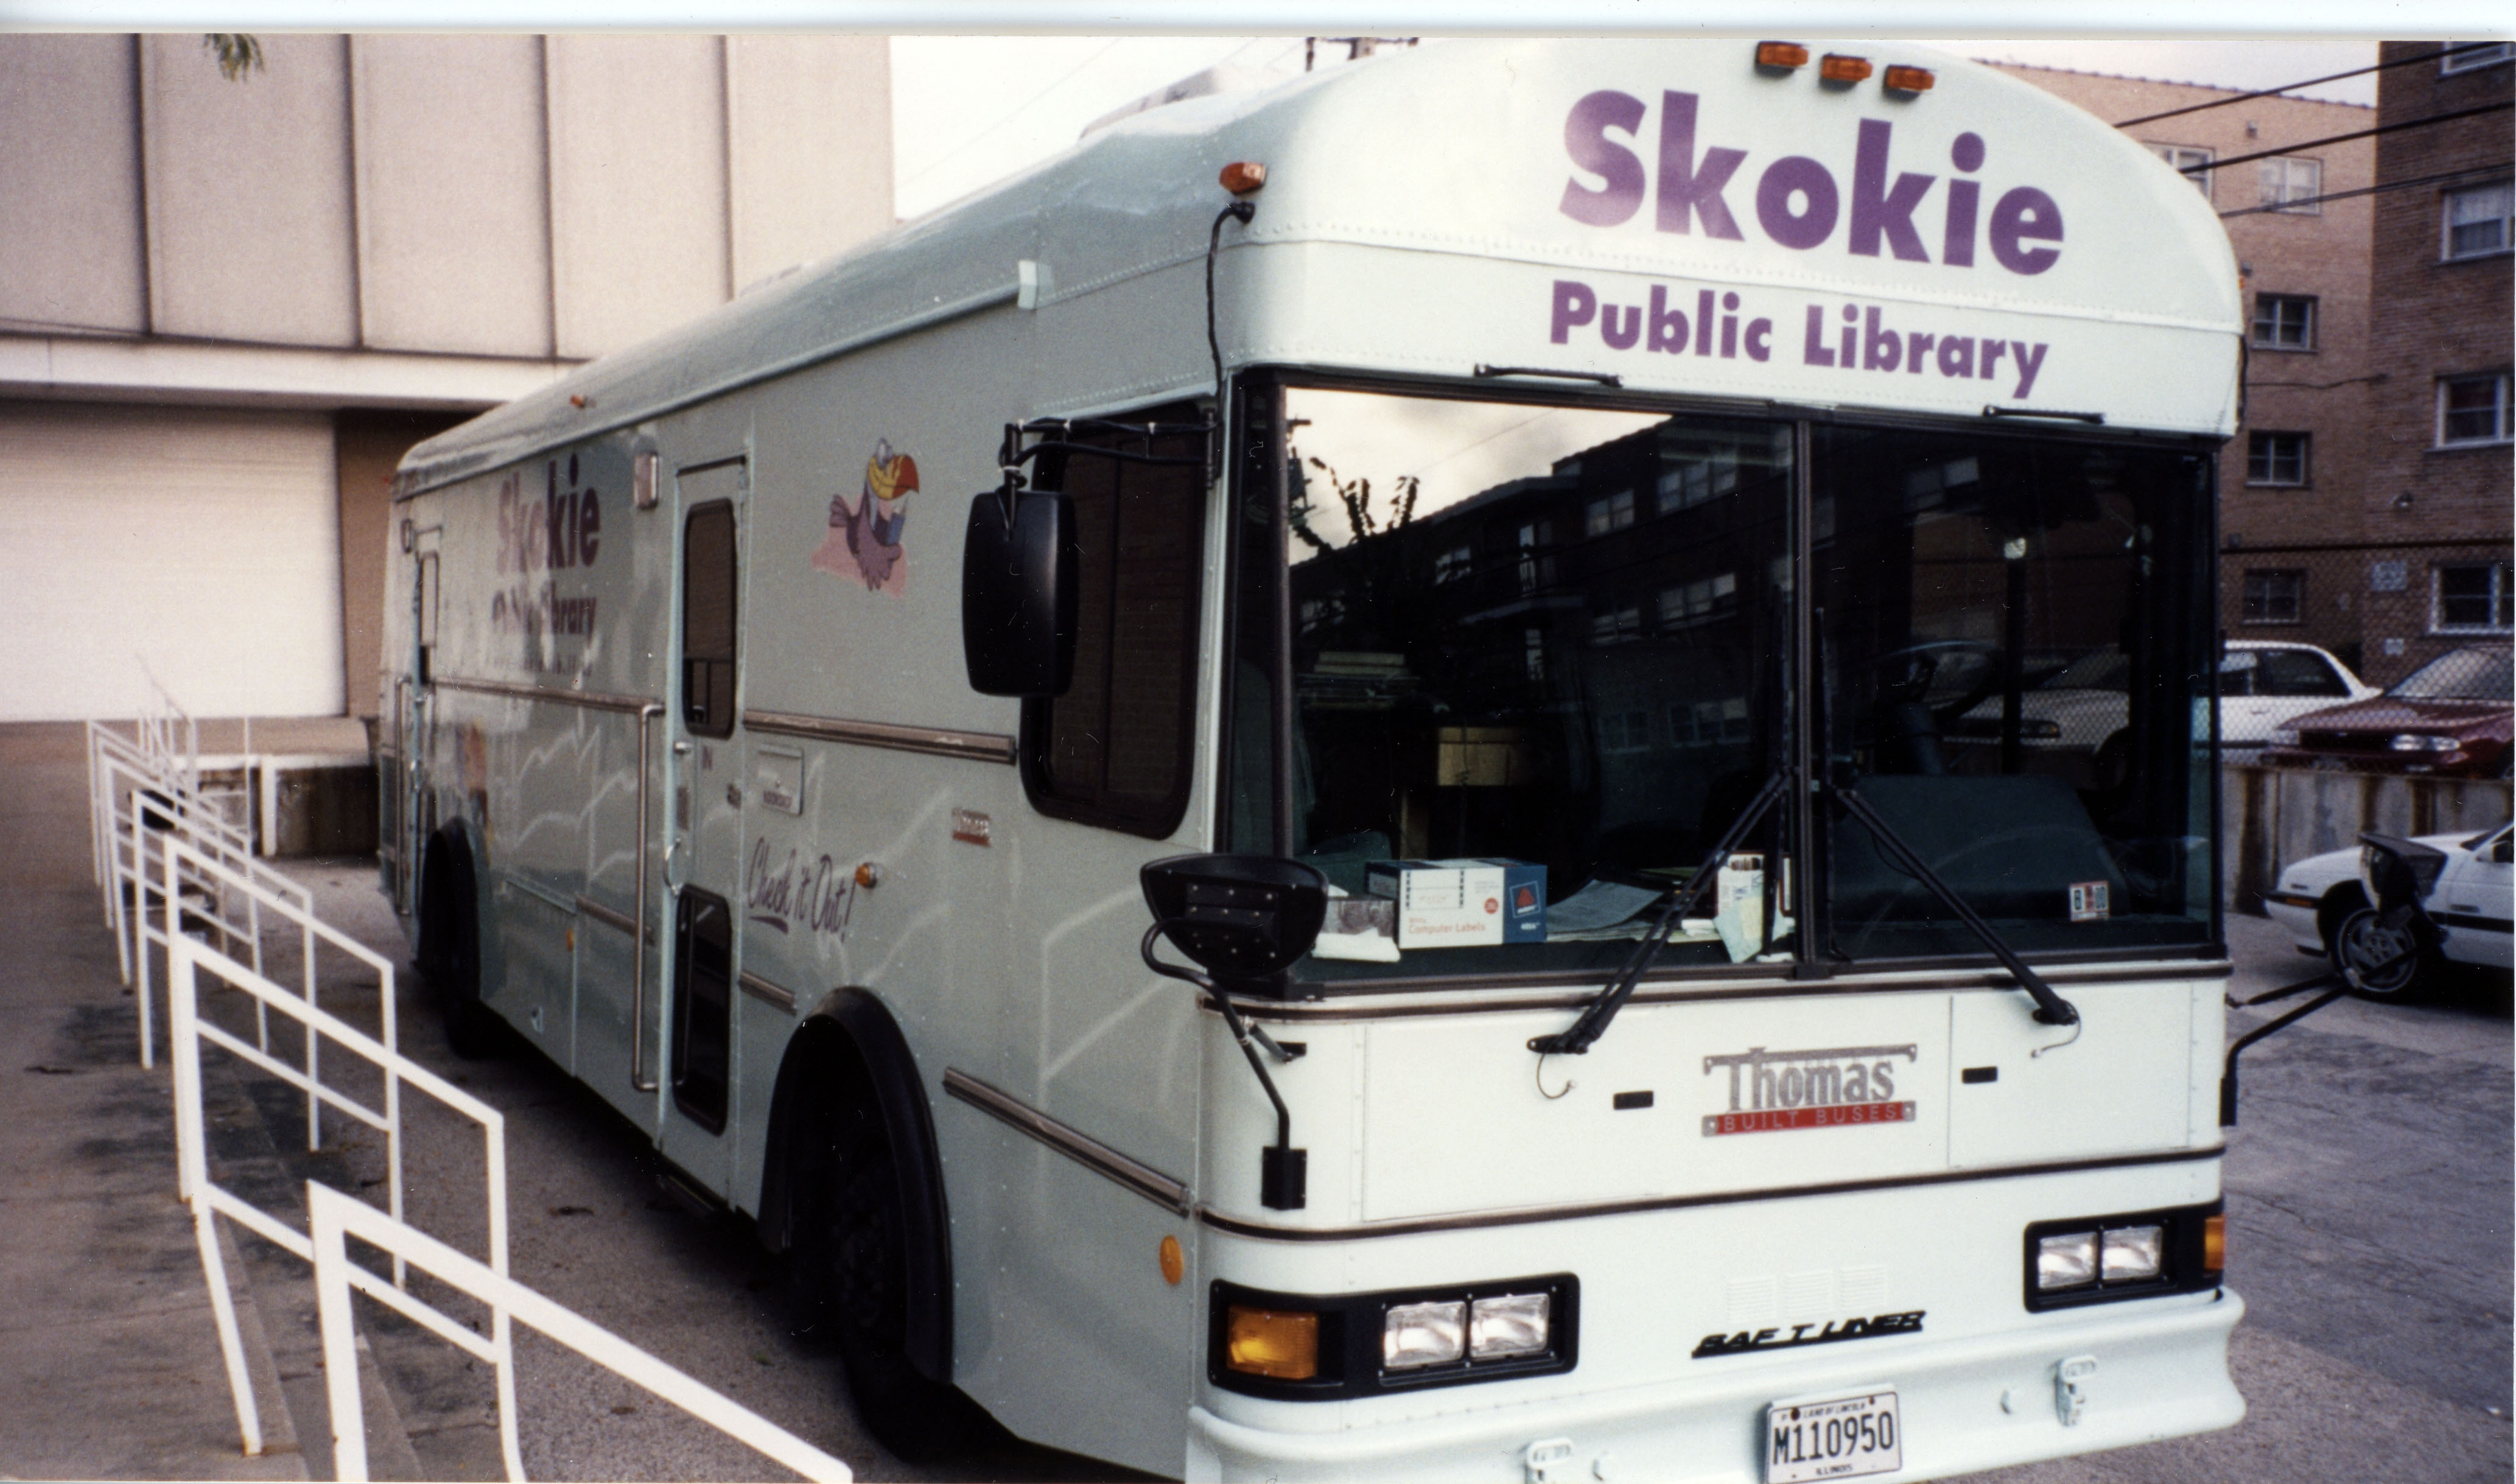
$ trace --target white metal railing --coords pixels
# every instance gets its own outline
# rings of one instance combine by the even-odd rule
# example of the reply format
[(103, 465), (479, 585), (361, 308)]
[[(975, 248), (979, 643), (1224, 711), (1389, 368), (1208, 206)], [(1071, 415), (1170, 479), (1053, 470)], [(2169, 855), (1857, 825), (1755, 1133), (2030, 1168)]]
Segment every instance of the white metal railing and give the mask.
[[(244, 958), (257, 972), (264, 972), (264, 908), (273, 904), (297, 925), (300, 988), (309, 998), (315, 992), (315, 938), (311, 889), (257, 860), (249, 833), (189, 785), (191, 774), (182, 760), (153, 755), (106, 726), (89, 723), (92, 846), (107, 923), (114, 933), (123, 982), (136, 990), (141, 1063), (153, 1067), (154, 989), (147, 947), (152, 938), (144, 905), (160, 883), (151, 874), (153, 839), (172, 833), (226, 869), (215, 876), (185, 866), (174, 887), (189, 921), (244, 949)], [(258, 1027), (267, 1048), (267, 1023), (258, 1012)]]
[[(512, 1343), (483, 1338), (350, 1259), (345, 1239), (355, 1235), (491, 1307), (493, 1313), (519, 1321), (810, 1479), (844, 1484), (854, 1476), (845, 1463), (642, 1349), (509, 1277), (342, 1192), (310, 1180), (307, 1187), (336, 1479), (364, 1482), (368, 1474), (350, 1294), (356, 1288), (496, 1369), (503, 1439), (514, 1434)], [(524, 1477), (513, 1450), (507, 1455), (511, 1480)]]
[[(790, 1468), (815, 1480), (848, 1481), (848, 1465), (685, 1374), (509, 1277), (507, 1185), (502, 1114), (400, 1054), (395, 1030), (392, 965), (307, 915), (311, 930), (377, 969), (383, 998), (381, 1037), (372, 1037), (217, 948), (181, 931), (184, 908), (172, 885), (189, 871), (237, 889), (257, 889), (236, 871), (171, 832), (158, 841), (164, 919), (147, 936), (166, 949), (180, 1194), (189, 1202), (245, 1454), (260, 1455), (263, 1433), (215, 1221), (224, 1216), (314, 1266), (337, 1479), (365, 1480), (367, 1464), (349, 1293), (354, 1287), (491, 1366), (503, 1459), (509, 1479), (523, 1481), (512, 1327), (519, 1320)], [(312, 1137), (319, 1108), (326, 1105), (385, 1134), (386, 1210), (313, 1180), (307, 1183), (307, 1231), (257, 1208), (210, 1177), (201, 1063), (204, 1045), (224, 1051), (307, 1095)], [(482, 1133), (487, 1260), (471, 1257), (404, 1220), (402, 1092), (405, 1086), (478, 1125)], [(253, 999), (258, 1011), (297, 1021), (308, 1047), (302, 1072), (259, 1046), (202, 1017), (200, 979), (205, 971)], [(487, 1307), (492, 1323), (485, 1337), (407, 1293), (407, 1269), (412, 1264)], [(382, 1095), (363, 1101), (320, 1081), (314, 1047), (325, 1040), (348, 1055), (331, 1058), (336, 1074), (345, 1060), (372, 1067)], [(392, 1255), (392, 1280), (348, 1260), (345, 1238), (354, 1235)]]
[[(402, 1091), (406, 1085), (482, 1128), (489, 1265), (502, 1274), (506, 1268), (507, 1216), (503, 1115), (399, 1053), (388, 1002), (380, 1041), (210, 946), (179, 931), (180, 903), (168, 893), (163, 932), (155, 934), (166, 947), (180, 1196), (189, 1203), (245, 1450), (255, 1456), (262, 1450), (259, 1412), (246, 1372), (224, 1263), (219, 1257), (214, 1219), (222, 1215), (305, 1260), (313, 1261), (311, 1237), (216, 1183), (208, 1170), (201, 1072), (202, 1047), (213, 1045), (306, 1094), (312, 1126), (319, 1107), (331, 1108), (383, 1134), (386, 1142), (388, 1215), (398, 1222), (404, 1211)], [(324, 1040), (375, 1069), (382, 1094), (371, 1102), (348, 1094), (201, 1016), (199, 980), (204, 969), (254, 999), (261, 1009), (297, 1021), (310, 1048)], [(171, 881), (187, 862), (201, 869), (223, 870), (171, 835), (162, 842), (164, 876)], [(504, 1312), (493, 1308), (493, 1341), (504, 1350), (510, 1334)], [(503, 1436), (511, 1470), (519, 1467), (512, 1428)], [(389, 997), (393, 985), (388, 964), (381, 985)], [(396, 1282), (404, 1279), (403, 1263), (396, 1259)], [(502, 1381), (501, 1405), (512, 1401)], [(372, 966), (382, 962), (357, 949)]]

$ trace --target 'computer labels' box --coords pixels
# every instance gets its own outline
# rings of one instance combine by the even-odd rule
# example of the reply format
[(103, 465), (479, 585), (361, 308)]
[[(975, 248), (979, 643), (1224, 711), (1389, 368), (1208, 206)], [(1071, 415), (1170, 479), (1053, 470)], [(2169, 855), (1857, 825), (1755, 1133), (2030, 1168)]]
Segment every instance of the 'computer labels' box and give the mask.
[(1367, 868), (1366, 885), (1370, 894), (1393, 898), (1397, 904), (1397, 945), (1401, 949), (1545, 941), (1545, 866), (1503, 859), (1376, 861)]

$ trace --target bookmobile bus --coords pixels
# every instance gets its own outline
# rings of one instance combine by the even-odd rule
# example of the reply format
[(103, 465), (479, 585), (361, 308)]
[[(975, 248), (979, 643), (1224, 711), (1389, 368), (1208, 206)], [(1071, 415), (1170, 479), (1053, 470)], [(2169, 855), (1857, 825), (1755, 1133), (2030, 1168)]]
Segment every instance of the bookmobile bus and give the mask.
[(1905, 45), (1451, 42), (1133, 115), (1039, 168), (418, 446), (396, 480), (385, 870), (461, 1049), (503, 1024), (637, 1122), (674, 1171), (791, 1255), (801, 1321), (833, 1333), (869, 1423), (910, 1441), (970, 1398), (1023, 1438), (1186, 1478), (1790, 1479), (1936, 1476), (2232, 1425), (2216, 1086), (2224, 991), (2211, 773), (2213, 452), (2235, 426), (2242, 315), (2229, 245), (2190, 184), (2096, 119), (1999, 73)]

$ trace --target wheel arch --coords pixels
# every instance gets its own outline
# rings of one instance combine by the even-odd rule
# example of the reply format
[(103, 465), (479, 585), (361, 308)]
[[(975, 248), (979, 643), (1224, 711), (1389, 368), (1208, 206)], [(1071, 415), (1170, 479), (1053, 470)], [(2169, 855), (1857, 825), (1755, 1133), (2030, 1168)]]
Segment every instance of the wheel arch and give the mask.
[(871, 991), (850, 985), (833, 991), (813, 1008), (788, 1043), (773, 1092), (757, 1227), (762, 1242), (772, 1253), (788, 1251), (792, 1237), (789, 1147), (809, 1085), (835, 1076), (840, 1059), (853, 1055), (863, 1067), (882, 1121), (898, 1179), (906, 1238), (906, 1357), (921, 1375), (945, 1385), (952, 1380), (952, 1285), (949, 1218), (932, 1110), (910, 1048), (889, 1009)]

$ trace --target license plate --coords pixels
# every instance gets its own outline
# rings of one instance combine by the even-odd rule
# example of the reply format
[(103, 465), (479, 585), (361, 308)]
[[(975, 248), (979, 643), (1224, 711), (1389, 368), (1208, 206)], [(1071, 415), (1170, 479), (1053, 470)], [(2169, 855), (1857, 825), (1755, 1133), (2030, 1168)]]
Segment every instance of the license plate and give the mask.
[(1835, 1480), (1892, 1472), (1900, 1468), (1902, 1440), (1897, 1394), (1892, 1388), (1851, 1394), (1773, 1403), (1767, 1410), (1765, 1478), (1768, 1484), (1799, 1484), (1803, 1481)]

